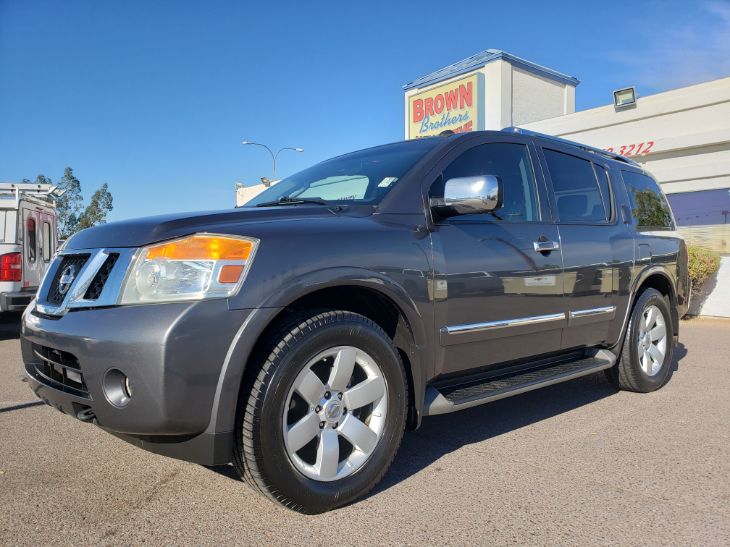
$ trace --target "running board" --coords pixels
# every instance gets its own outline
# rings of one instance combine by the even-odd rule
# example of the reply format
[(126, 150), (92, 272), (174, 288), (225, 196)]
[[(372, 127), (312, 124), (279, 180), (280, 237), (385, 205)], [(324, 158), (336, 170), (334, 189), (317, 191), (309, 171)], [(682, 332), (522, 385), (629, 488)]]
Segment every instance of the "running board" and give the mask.
[(608, 350), (600, 350), (594, 356), (515, 373), (477, 382), (465, 383), (437, 388), (429, 386), (426, 393), (424, 407), (424, 416), (448, 413), (472, 407), (587, 375), (609, 368), (615, 364), (617, 358)]

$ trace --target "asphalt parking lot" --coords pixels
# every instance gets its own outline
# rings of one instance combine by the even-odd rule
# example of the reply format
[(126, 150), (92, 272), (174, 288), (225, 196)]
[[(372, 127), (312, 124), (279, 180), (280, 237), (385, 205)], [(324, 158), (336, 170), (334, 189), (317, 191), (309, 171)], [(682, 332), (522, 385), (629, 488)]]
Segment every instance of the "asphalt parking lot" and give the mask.
[(673, 380), (663, 389), (648, 396), (614, 391), (600, 374), (451, 415), (427, 418), (419, 431), (407, 433), (393, 466), (381, 485), (366, 500), (328, 514), (306, 517), (280, 508), (247, 489), (227, 466), (211, 469), (146, 453), (96, 429), (38, 403), (23, 380), (15, 316), (0, 319), (0, 544), (323, 544), (696, 544), (728, 545), (730, 534), (730, 321), (698, 319), (683, 322)]

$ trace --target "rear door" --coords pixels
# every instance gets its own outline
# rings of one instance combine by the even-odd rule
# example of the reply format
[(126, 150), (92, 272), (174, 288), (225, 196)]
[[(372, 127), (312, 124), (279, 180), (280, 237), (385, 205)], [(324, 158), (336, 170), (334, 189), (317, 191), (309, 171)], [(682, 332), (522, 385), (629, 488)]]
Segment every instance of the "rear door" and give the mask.
[(620, 221), (612, 189), (609, 166), (594, 154), (584, 153), (573, 148), (551, 143), (542, 147), (542, 160), (551, 190), (551, 199), (558, 227), (563, 255), (565, 306), (568, 323), (563, 335), (562, 348), (568, 349), (614, 343), (612, 325), (620, 307), (618, 295), (621, 275), (628, 277), (633, 259), (633, 237)]
[[(485, 175), (497, 176), (502, 180), (504, 191), (503, 205), (493, 214), (471, 214), (435, 220), (436, 227), (432, 235), (435, 267), (434, 286), (435, 311), (441, 355), (436, 358), (437, 374), (455, 374), (559, 350), (565, 320), (563, 298), (562, 261), (557, 228), (550, 218), (544, 184), (531, 140), (521, 136), (491, 136), (480, 143), (473, 141), (450, 156), (430, 190), (430, 197), (443, 197), (443, 182), (452, 178)], [(540, 252), (536, 248), (536, 242), (551, 246), (552, 250)]]

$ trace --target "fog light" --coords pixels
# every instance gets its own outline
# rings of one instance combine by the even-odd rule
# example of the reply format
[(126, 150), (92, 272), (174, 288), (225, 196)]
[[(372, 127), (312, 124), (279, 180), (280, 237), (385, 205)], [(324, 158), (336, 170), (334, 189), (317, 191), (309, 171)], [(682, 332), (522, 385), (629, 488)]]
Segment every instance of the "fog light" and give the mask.
[(129, 378), (118, 369), (110, 369), (105, 374), (103, 382), (103, 389), (106, 399), (113, 405), (120, 408), (126, 406), (129, 402), (131, 398), (131, 391), (129, 385)]

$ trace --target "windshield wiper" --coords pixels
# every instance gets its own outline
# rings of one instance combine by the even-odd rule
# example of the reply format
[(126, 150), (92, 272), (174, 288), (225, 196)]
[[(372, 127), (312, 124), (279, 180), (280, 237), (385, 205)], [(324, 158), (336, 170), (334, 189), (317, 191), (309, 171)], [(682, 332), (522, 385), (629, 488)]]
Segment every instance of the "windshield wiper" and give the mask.
[(283, 205), (312, 204), (330, 205), (330, 202), (318, 197), (304, 198), (287, 196), (283, 196), (274, 201), (263, 202), (255, 205), (258, 207), (267, 207)]

